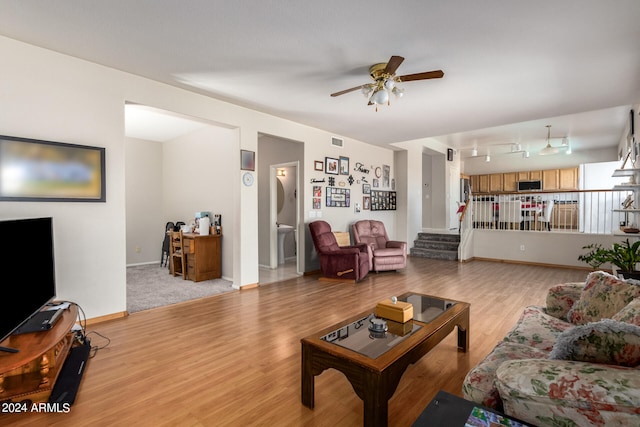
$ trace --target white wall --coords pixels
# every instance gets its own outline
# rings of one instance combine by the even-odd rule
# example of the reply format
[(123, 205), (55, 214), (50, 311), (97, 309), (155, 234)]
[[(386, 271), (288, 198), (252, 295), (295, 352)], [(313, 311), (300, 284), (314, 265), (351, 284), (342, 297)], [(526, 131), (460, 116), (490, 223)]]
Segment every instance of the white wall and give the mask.
[[(478, 258), (563, 266), (572, 266), (588, 268), (587, 264), (577, 259), (579, 255), (586, 253), (583, 247), (593, 243), (599, 243), (607, 247), (614, 242), (620, 242), (625, 240), (627, 236), (600, 235), (579, 233), (539, 232), (508, 230), (492, 230), (474, 229), (473, 234), (473, 257)], [(516, 277), (513, 282), (518, 282)], [(524, 246), (524, 250), (520, 249)]]
[(164, 236), (163, 232), (166, 222), (162, 213), (163, 183), (163, 155), (162, 144), (155, 141), (127, 138), (125, 143), (126, 211), (126, 265), (146, 264), (160, 261), (161, 247)]
[(227, 202), (233, 199), (233, 195), (236, 190), (233, 185), (225, 185), (238, 166), (230, 160), (239, 156), (239, 144), (235, 131), (219, 127), (209, 126), (179, 138), (163, 143), (163, 193), (161, 214), (163, 227), (167, 221), (182, 221), (189, 225), (194, 219), (196, 212), (205, 211), (221, 215), (223, 234), (221, 243), (222, 275), (225, 279), (233, 281), (233, 252), (237, 215), (233, 205)]
[[(364, 178), (371, 186), (371, 190), (391, 190), (390, 186), (385, 188), (380, 177), (380, 187), (374, 188), (375, 169), (384, 165), (390, 165), (390, 185), (392, 179), (397, 179), (398, 172), (394, 164), (394, 151), (345, 138), (343, 148), (331, 146), (331, 138), (325, 140), (316, 144), (305, 143), (305, 162), (307, 166), (303, 182), (305, 221), (309, 222), (320, 219), (328, 222), (332, 227), (332, 231), (350, 231), (352, 224), (359, 220), (366, 219), (382, 220), (391, 239), (402, 239), (396, 228), (396, 217), (397, 211), (379, 211), (363, 210), (359, 213), (355, 213), (355, 203), (362, 205), (363, 199), (362, 182)], [(325, 157), (340, 158), (341, 155), (349, 158), (349, 170), (354, 179), (353, 183), (349, 184), (347, 175), (331, 175), (313, 169), (314, 161), (325, 161)], [(328, 184), (329, 177), (335, 177), (335, 186), (350, 189), (350, 207), (326, 207), (326, 188)], [(308, 229), (306, 224), (304, 230), (306, 245), (305, 251), (309, 255), (305, 261), (305, 271), (315, 270), (319, 268), (319, 264)], [(322, 208), (318, 210), (312, 209), (312, 189), (314, 185), (322, 185)], [(357, 163), (361, 163), (370, 172), (364, 173), (354, 171)], [(314, 184), (309, 181), (313, 178), (320, 180), (325, 179), (324, 183)]]
[[(126, 308), (126, 168), (126, 147), (124, 133), (124, 103), (132, 102), (165, 110), (232, 128), (239, 148), (255, 151), (258, 159), (258, 132), (305, 143), (304, 163), (310, 171), (305, 172), (303, 180), (306, 194), (311, 190), (310, 178), (325, 176), (312, 170), (314, 160), (324, 160), (325, 156), (349, 155), (353, 166), (356, 160), (369, 166), (390, 164), (392, 178), (395, 174), (393, 151), (345, 138), (345, 147), (341, 149), (330, 147), (331, 133), (260, 113), (170, 86), (6, 38), (0, 36), (0, 54), (4, 60), (0, 72), (0, 90), (3, 109), (0, 115), (0, 134), (102, 147), (106, 147), (106, 203), (0, 202), (0, 218), (14, 218), (52, 216), (54, 221), (58, 297), (79, 303), (89, 318), (124, 312)], [(223, 261), (223, 269), (230, 272), (235, 287), (258, 283), (258, 186), (245, 187), (241, 183), (242, 172), (239, 167), (239, 152), (225, 159), (231, 169), (221, 184), (232, 189), (231, 199), (224, 201), (233, 212), (237, 212), (236, 221), (230, 225), (223, 216), (224, 235), (234, 235), (232, 254)], [(373, 213), (369, 211), (356, 215), (351, 208), (323, 208), (323, 217), (338, 230), (347, 230), (350, 223), (359, 218), (372, 217), (384, 220), (394, 235), (395, 212)], [(311, 197), (304, 197), (304, 215), (306, 222), (312, 207)], [(218, 210), (212, 202), (206, 206), (194, 205), (189, 210)], [(362, 192), (353, 185), (352, 201), (362, 200)], [(200, 188), (216, 183), (199, 183)], [(225, 264), (231, 258), (231, 269)]]

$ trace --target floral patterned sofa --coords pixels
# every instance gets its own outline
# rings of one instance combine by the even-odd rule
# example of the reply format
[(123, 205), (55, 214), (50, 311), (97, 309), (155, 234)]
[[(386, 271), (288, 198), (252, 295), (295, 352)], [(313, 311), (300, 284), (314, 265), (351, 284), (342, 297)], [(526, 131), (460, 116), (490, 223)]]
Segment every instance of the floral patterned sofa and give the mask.
[(640, 426), (640, 282), (630, 280), (626, 281), (604, 272), (591, 272), (584, 283), (568, 283), (555, 286), (548, 291), (546, 308), (535, 306), (527, 307), (518, 322), (488, 356), (467, 374), (463, 384), (463, 394), (466, 399), (500, 410), (535, 426)]

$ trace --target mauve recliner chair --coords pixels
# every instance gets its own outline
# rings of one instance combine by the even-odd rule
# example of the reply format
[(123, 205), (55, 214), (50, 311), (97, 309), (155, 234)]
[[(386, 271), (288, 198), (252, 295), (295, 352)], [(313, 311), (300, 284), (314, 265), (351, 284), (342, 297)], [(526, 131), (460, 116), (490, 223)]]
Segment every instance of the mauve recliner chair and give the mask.
[(325, 221), (318, 220), (310, 223), (309, 226), (311, 236), (320, 261), (320, 268), (325, 279), (345, 281), (358, 281), (364, 278), (368, 273), (370, 269), (369, 262), (369, 258), (366, 245), (345, 246), (341, 247), (338, 245), (335, 237), (331, 230), (331, 226)]

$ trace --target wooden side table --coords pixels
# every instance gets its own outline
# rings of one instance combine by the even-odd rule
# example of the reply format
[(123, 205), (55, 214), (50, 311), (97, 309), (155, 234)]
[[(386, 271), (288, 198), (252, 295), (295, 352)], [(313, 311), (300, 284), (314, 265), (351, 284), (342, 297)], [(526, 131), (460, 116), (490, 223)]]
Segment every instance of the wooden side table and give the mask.
[(20, 402), (26, 400), (30, 400), (34, 402), (47, 402), (57, 379), (63, 364), (67, 357), (73, 341), (73, 335), (70, 331), (77, 318), (78, 310), (76, 305), (72, 304), (64, 312), (60, 318), (50, 330), (11, 336), (0, 343), (0, 346), (18, 349), (17, 353), (0, 352), (0, 401)]

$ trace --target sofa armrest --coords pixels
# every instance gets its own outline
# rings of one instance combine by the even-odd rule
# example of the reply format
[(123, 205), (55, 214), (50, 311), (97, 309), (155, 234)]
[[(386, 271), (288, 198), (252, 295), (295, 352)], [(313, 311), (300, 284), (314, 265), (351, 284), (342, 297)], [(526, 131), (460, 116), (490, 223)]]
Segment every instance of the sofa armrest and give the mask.
[(387, 240), (386, 247), (389, 248), (399, 248), (406, 249), (406, 242), (399, 241), (395, 241), (389, 240), (388, 242)]
[(546, 299), (546, 313), (555, 317), (566, 321), (567, 315), (569, 311), (572, 307), (575, 301), (579, 300), (585, 285), (584, 282), (572, 282), (568, 283), (560, 284), (549, 289)]
[(636, 368), (629, 368), (573, 361), (538, 359), (506, 361), (496, 370), (495, 383), (504, 405), (505, 413), (538, 426), (578, 425), (583, 426), (625, 425), (637, 425), (640, 415), (640, 370)]

